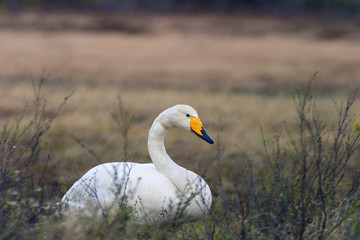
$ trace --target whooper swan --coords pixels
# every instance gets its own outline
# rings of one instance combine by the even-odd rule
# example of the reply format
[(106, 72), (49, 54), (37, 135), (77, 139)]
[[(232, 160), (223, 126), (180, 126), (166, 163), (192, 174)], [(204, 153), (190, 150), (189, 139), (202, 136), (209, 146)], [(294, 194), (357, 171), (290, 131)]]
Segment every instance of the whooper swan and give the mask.
[(164, 138), (170, 128), (180, 128), (192, 132), (210, 144), (215, 143), (206, 133), (195, 109), (187, 105), (176, 105), (164, 111), (155, 119), (149, 132), (148, 141), (148, 150), (153, 163), (141, 164), (130, 162), (112, 162), (99, 165), (91, 169), (70, 188), (61, 200), (61, 204), (67, 206), (63, 212), (67, 216), (79, 213), (83, 214), (114, 215), (118, 210), (120, 205), (124, 204), (132, 208), (132, 221), (137, 224), (161, 224), (174, 219), (182, 219), (187, 222), (197, 220), (206, 215), (211, 207), (212, 199), (211, 191), (204, 179), (195, 173), (176, 164), (167, 154), (164, 145)]

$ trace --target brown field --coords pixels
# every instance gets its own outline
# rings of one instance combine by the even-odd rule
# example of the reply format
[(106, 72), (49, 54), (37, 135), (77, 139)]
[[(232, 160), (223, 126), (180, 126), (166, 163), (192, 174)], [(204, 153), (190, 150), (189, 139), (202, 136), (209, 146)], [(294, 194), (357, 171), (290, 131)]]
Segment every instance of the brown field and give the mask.
[[(135, 116), (135, 121), (130, 131), (130, 151), (135, 161), (148, 162), (146, 144), (147, 134), (153, 120), (163, 109), (179, 103), (186, 103), (196, 108), (209, 134), (216, 139), (218, 125), (223, 127), (221, 138), (226, 148), (227, 159), (237, 168), (236, 160), (230, 156), (253, 154), (261, 147), (260, 124), (268, 137), (279, 130), (285, 120), (291, 127), (295, 120), (295, 108), (291, 93), (294, 88), (304, 86), (315, 72), (319, 72), (314, 83), (315, 90), (319, 93), (318, 99), (319, 109), (323, 110), (325, 120), (334, 110), (334, 98), (338, 101), (345, 100), (348, 87), (360, 87), (360, 23), (352, 21), (306, 18), (295, 18), (260, 16), (214, 15), (102, 15), (96, 14), (82, 15), (65, 13), (48, 15), (29, 14), (0, 17), (0, 125), (4, 123), (11, 113), (15, 119), (27, 100), (31, 103), (33, 96), (31, 80), (37, 80), (43, 70), (50, 75), (44, 89), (49, 113), (55, 110), (66, 95), (76, 90), (56, 120), (50, 132), (48, 146), (54, 153), (52, 164), (60, 171), (53, 174), (53, 178), (63, 177), (70, 182), (98, 163), (69, 136), (73, 135), (96, 152), (103, 162), (121, 160), (122, 150), (122, 138), (109, 114), (117, 109), (117, 96), (121, 95), (125, 105)], [(168, 153), (180, 164), (192, 169), (201, 169), (201, 161), (208, 159), (211, 170), (215, 163), (216, 147), (200, 141), (190, 134), (175, 130), (167, 137)], [(360, 105), (356, 104), (354, 111), (360, 113)]]

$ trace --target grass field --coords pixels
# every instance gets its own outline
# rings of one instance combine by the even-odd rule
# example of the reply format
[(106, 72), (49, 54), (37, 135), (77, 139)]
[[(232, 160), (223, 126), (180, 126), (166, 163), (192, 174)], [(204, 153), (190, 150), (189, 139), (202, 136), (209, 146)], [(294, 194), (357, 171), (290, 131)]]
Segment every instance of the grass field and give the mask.
[[(336, 118), (335, 105), (345, 101), (348, 90), (360, 87), (360, 25), (358, 21), (347, 21), (339, 19), (234, 15), (189, 15), (111, 14), (107, 15), (95, 14), (82, 15), (69, 13), (39, 15), (31, 13), (21, 15), (0, 17), (0, 125), (4, 124), (10, 115), (16, 121), (27, 100), (30, 106), (25, 119), (31, 119), (33, 95), (32, 81), (38, 81), (43, 71), (49, 76), (43, 89), (47, 101), (46, 112), (50, 116), (68, 94), (76, 90), (55, 120), (50, 131), (47, 135), (45, 148), (52, 156), (46, 182), (51, 185), (61, 180), (63, 187), (58, 189), (51, 200), (55, 202), (76, 179), (99, 162), (120, 161), (122, 157), (122, 137), (110, 114), (117, 111), (117, 96), (121, 96), (125, 107), (136, 117), (129, 133), (129, 153), (136, 162), (149, 162), (146, 145), (148, 131), (154, 119), (162, 110), (179, 103), (189, 104), (197, 110), (207, 131), (216, 140), (220, 127), (222, 144), (226, 147), (224, 158), (224, 175), (231, 175), (232, 169), (242, 169), (240, 158), (247, 155), (255, 155), (262, 146), (260, 124), (267, 138), (280, 131), (285, 120), (291, 129), (296, 123), (296, 109), (292, 94), (295, 88), (304, 88), (315, 72), (319, 72), (312, 85), (317, 95), (317, 105), (325, 119)], [(216, 147), (200, 141), (191, 134), (173, 130), (167, 135), (166, 144), (168, 152), (177, 163), (202, 174), (217, 195), (218, 189), (216, 178)], [(74, 138), (96, 153), (99, 159), (94, 159)], [(357, 170), (359, 166), (359, 150), (356, 157), (351, 163)], [(360, 113), (360, 105), (357, 101), (352, 108), (353, 113)], [(224, 178), (225, 185), (231, 183), (231, 179)]]

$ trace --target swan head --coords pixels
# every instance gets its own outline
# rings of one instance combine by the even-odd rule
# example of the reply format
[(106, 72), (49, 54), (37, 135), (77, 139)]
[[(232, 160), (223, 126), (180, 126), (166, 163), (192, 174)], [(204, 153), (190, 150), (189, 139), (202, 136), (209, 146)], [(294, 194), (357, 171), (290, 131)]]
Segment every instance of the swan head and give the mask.
[(213, 139), (207, 134), (198, 116), (198, 114), (195, 109), (190, 106), (186, 105), (175, 105), (175, 106), (165, 111), (169, 111), (170, 115), (169, 119), (172, 126), (178, 128), (183, 129), (187, 131), (191, 131), (199, 137), (209, 143), (212, 144), (214, 143)]

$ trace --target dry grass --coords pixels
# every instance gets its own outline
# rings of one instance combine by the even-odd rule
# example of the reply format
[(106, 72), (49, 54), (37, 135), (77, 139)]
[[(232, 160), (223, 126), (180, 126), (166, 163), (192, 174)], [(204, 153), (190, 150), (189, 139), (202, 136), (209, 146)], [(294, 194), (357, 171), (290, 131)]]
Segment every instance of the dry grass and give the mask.
[[(270, 234), (264, 237), (272, 238), (271, 231), (281, 233), (284, 229), (273, 226), (271, 219), (287, 218), (284, 227), (299, 227), (299, 222), (291, 216), (277, 212), (276, 205), (282, 206), (283, 192), (292, 200), (297, 191), (301, 161), (289, 139), (284, 137), (279, 140), (284, 154), (274, 156), (265, 154), (260, 129), (261, 124), (270, 151), (278, 141), (270, 136), (283, 130), (283, 121), (287, 121), (287, 130), (299, 141), (299, 121), (291, 92), (294, 88), (305, 86), (315, 71), (319, 71), (313, 86), (317, 97), (316, 104), (320, 118), (311, 119), (311, 112), (306, 112), (314, 129), (324, 131), (322, 126), (335, 133), (328, 121), (337, 121), (341, 102), (345, 101), (348, 87), (360, 87), (360, 63), (359, 24), (354, 21), (257, 16), (195, 15), (94, 15), (67, 14), (28, 14), (13, 16), (0, 16), (0, 124), (2, 128), (11, 114), (15, 124), (27, 100), (30, 105), (21, 124), (26, 124), (36, 112), (43, 118), (40, 123), (57, 112), (58, 106), (70, 92), (75, 91), (53, 123), (52, 127), (38, 147), (43, 151), (32, 158), (34, 162), (28, 180), (44, 171), (41, 193), (35, 189), (25, 191), (16, 201), (29, 200), (28, 205), (18, 206), (2, 201), (3, 206), (14, 206), (8, 212), (5, 236), (12, 234), (36, 239), (44, 235), (66, 238), (70, 236), (79, 239), (97, 238), (101, 239), (126, 238), (123, 234), (128, 233), (131, 238), (166, 239), (170, 237), (189, 238), (230, 238), (250, 226), (258, 230), (241, 233), (244, 239)], [(205, 222), (186, 225), (180, 230), (176, 228), (163, 229), (158, 233), (152, 229), (136, 231), (125, 232), (115, 227), (125, 227), (121, 222), (109, 231), (107, 224), (72, 225), (70, 231), (64, 231), (58, 221), (48, 221), (44, 215), (35, 224), (28, 213), (32, 194), (46, 204), (55, 203), (73, 183), (90, 168), (102, 162), (121, 161), (123, 156), (123, 138), (111, 115), (117, 108), (117, 95), (121, 95), (124, 105), (135, 117), (129, 133), (129, 159), (138, 162), (150, 162), (147, 151), (147, 134), (154, 118), (164, 109), (177, 103), (186, 103), (196, 108), (208, 133), (219, 143), (216, 135), (220, 134), (221, 142), (226, 148), (224, 156), (217, 158), (223, 152), (182, 130), (171, 130), (166, 140), (167, 149), (171, 157), (179, 164), (198, 173), (205, 178), (213, 193), (213, 204), (210, 215)], [(354, 204), (354, 209), (338, 208), (339, 219), (347, 220), (332, 237), (341, 239), (348, 234), (341, 232), (351, 229), (348, 235), (355, 236), (358, 231), (358, 205)], [(346, 168), (344, 180), (337, 194), (340, 200), (349, 188), (358, 189), (359, 152), (355, 152)], [(41, 91), (47, 99), (46, 112), (36, 111), (33, 106), (34, 94), (31, 81), (38, 81), (43, 69), (51, 75)], [(315, 137), (306, 133), (299, 149), (309, 149), (308, 154), (315, 153), (319, 144), (307, 144)], [(20, 189), (25, 189), (29, 181), (22, 182), (15, 171), (12, 176)], [(297, 200), (304, 202), (304, 196), (298, 195), (293, 211), (297, 214), (299, 205), (306, 209), (309, 205), (299, 204)], [(271, 156), (282, 180), (272, 177)], [(324, 143), (332, 144), (332, 134), (324, 133)], [(253, 208), (252, 196), (259, 196), (260, 206)], [(353, 113), (360, 113), (360, 105), (358, 101), (352, 108)], [(330, 214), (327, 228), (336, 223), (336, 216), (331, 219)], [(12, 151), (2, 147), (1, 153), (7, 157)], [(309, 217), (322, 216), (312, 212), (315, 208), (309, 207)], [(333, 198), (319, 198), (328, 201), (331, 214)], [(282, 164), (276, 165), (280, 159), (287, 167), (283, 176)], [(222, 213), (227, 201), (229, 205), (228, 213)], [(332, 151), (347, 149), (341, 144)], [(5, 199), (14, 198), (12, 189)], [(3, 138), (11, 140), (3, 128)], [(10, 149), (20, 150), (8, 142)], [(14, 144), (21, 146), (25, 139)], [(317, 229), (315, 225), (306, 229)], [(33, 231), (33, 237), (26, 234)], [(15, 212), (18, 218), (11, 216)]]
[[(81, 84), (91, 81), (100, 85), (107, 84), (123, 87), (177, 87), (218, 90), (269, 89), (269, 84), (275, 87), (288, 86), (302, 81), (316, 71), (321, 71), (321, 82), (334, 90), (343, 84), (355, 83), (360, 70), (360, 47), (358, 43), (358, 28), (352, 27), (355, 23), (344, 23), (337, 28), (350, 30), (338, 38), (320, 39), (319, 34), (329, 28), (326, 22), (322, 25), (314, 19), (305, 20), (239, 17), (183, 16), (158, 16), (138, 15), (114, 18), (113, 22), (125, 25), (143, 24), (144, 32), (133, 34), (123, 31), (84, 31), (101, 20), (96, 15), (91, 23), (91, 17), (79, 16), (58, 16), (58, 22), (54, 16), (45, 16), (41, 20), (46, 27), (26, 28), (22, 31), (12, 28), (1, 28), (0, 63), (2, 67), (1, 75), (2, 81), (11, 78), (25, 78), (32, 74), (38, 74), (44, 67), (59, 81)], [(78, 26), (76, 31), (70, 28), (59, 31), (51, 31), (51, 25), (56, 29), (57, 24), (63, 26)], [(61, 23), (67, 17), (76, 21), (73, 25)], [(41, 21), (30, 20), (35, 17), (31, 15), (23, 20), (32, 22), (32, 26)], [(328, 25), (337, 25), (328, 21)], [(80, 32), (81, 26), (86, 29)]]
[[(349, 86), (359, 87), (360, 59), (359, 29), (357, 23), (338, 21), (329, 26), (326, 21), (317, 19), (290, 19), (242, 16), (178, 16), (130, 15), (112, 16), (63, 14), (47, 15), (26, 14), (21, 16), (0, 18), (0, 122), (6, 119), (9, 114), (20, 112), (25, 101), (31, 101), (33, 92), (31, 88), (30, 77), (37, 78), (44, 68), (51, 75), (47, 85), (48, 108), (50, 112), (70, 92), (75, 89), (75, 94), (54, 123), (48, 146), (58, 152), (53, 162), (61, 169), (72, 169), (74, 178), (97, 163), (69, 137), (70, 133), (98, 152), (104, 162), (117, 160), (117, 156), (121, 156), (121, 138), (110, 115), (116, 108), (116, 95), (121, 95), (127, 108), (136, 116), (134, 125), (130, 131), (130, 151), (136, 154), (136, 161), (148, 161), (146, 145), (147, 133), (153, 120), (163, 109), (178, 103), (188, 103), (197, 109), (209, 134), (215, 137), (220, 117), (223, 130), (222, 137), (229, 156), (236, 152), (255, 153), (261, 144), (259, 128), (260, 124), (270, 134), (279, 129), (283, 121), (293, 122), (295, 109), (290, 94), (291, 89), (304, 85), (315, 71), (320, 71), (314, 87), (322, 93), (327, 93), (319, 101), (325, 112), (333, 98), (341, 99)], [(174, 130), (167, 139), (169, 152), (177, 159), (184, 160), (187, 167), (197, 168), (197, 160), (204, 157), (214, 164), (215, 149), (199, 141), (191, 135)], [(102, 25), (113, 27), (108, 31), (99, 31)], [(53, 175), (53, 180), (65, 174), (61, 171)], [(356, 111), (360, 111), (360, 106), (355, 106)], [(185, 150), (188, 154), (183, 156)]]

